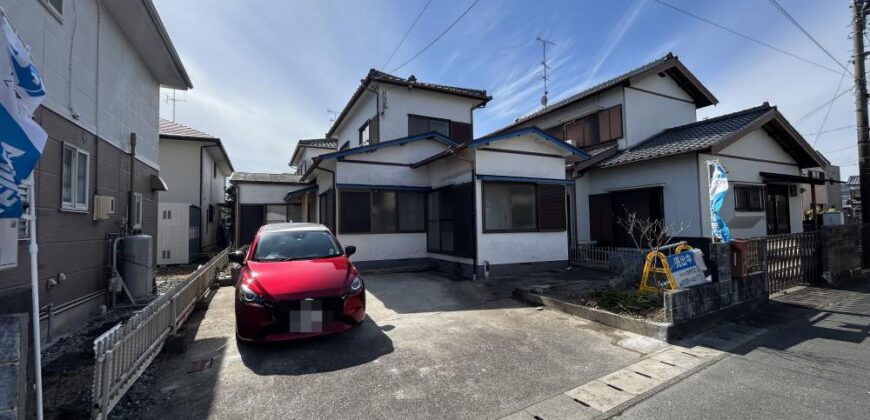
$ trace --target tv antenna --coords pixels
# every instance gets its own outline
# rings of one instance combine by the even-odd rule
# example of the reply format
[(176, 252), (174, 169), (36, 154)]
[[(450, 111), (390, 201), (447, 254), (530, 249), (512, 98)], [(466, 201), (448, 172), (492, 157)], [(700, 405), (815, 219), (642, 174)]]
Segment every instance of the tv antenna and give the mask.
[(541, 63), (543, 72), (542, 76), (544, 87), (544, 93), (541, 98), (540, 102), (543, 107), (546, 107), (548, 102), (548, 81), (550, 81), (548, 72), (550, 68), (547, 62), (547, 46), (556, 44), (539, 36), (535, 39), (542, 44), (542, 59)]
[(176, 94), (176, 90), (172, 88), (172, 97), (168, 94), (165, 95), (164, 102), (168, 104), (171, 102), (172, 110), (172, 122), (176, 122), (176, 106), (178, 102), (185, 102), (187, 100), (177, 99)]
[(329, 117), (329, 125), (328, 129), (331, 128), (331, 127), (336, 120), (337, 116), (339, 113), (336, 111), (327, 108), (327, 112)]

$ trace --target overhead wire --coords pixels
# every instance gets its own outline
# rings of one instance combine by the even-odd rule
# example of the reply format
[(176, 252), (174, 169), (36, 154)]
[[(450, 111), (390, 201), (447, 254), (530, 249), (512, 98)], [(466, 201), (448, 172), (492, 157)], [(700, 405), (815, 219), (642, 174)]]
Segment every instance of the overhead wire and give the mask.
[(745, 34), (700, 16), (661, 0), (652, 0), (661, 5), (672, 9), (683, 14), (743, 38), (750, 41), (781, 53), (804, 62), (840, 75), (841, 71), (805, 58)]
[[(835, 101), (832, 99), (829, 104), (826, 112), (822, 121), (819, 131), (816, 135), (812, 145), (814, 149), (823, 131)], [(837, 92), (839, 92), (841, 86), (845, 78), (846, 72), (843, 72), (837, 86), (834, 91), (836, 96)]]
[(434, 39), (428, 44), (413, 56), (404, 62), (400, 65), (390, 71), (390, 73), (394, 73), (409, 63), (414, 60), (426, 51), (439, 40), (455, 26), (480, 0), (476, 0), (458, 17), (442, 32)]
[(848, 74), (853, 74), (846, 67), (823, 46), (782, 6), (781, 6), (777, 0), (769, 0), (770, 3), (791, 23), (797, 28), (820, 49)]
[(402, 38), (396, 46), (385, 63), (381, 67), (381, 71), (387, 66), (406, 39), (430, 4), (432, 0), (428, 0), (415, 19)]

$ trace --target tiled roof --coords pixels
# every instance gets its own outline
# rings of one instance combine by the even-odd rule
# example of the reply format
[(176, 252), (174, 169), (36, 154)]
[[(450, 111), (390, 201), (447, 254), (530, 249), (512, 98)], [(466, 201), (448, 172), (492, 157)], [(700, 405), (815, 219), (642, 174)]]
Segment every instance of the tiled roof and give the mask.
[(362, 79), (360, 85), (351, 97), (325, 136), (330, 138), (344, 119), (356, 101), (365, 90), (369, 83), (376, 81), (389, 83), (421, 89), (462, 96), (487, 102), (492, 99), (487, 94), (485, 90), (473, 89), (444, 85), (420, 82), (412, 75), (407, 79), (379, 71), (375, 69), (370, 69), (366, 77)]
[(234, 172), (230, 177), (230, 182), (247, 182), (270, 183), (301, 183), (301, 175), (285, 173), (258, 173)]
[(770, 105), (766, 103), (760, 106), (685, 125), (667, 129), (599, 163), (597, 167), (608, 167), (691, 152), (709, 149), (750, 124), (773, 109)]
[(618, 147), (618, 142), (608, 142), (608, 143), (592, 146), (587, 147), (583, 147), (580, 149), (586, 152), (592, 157), (595, 157), (600, 155), (613, 149)]
[(564, 99), (558, 101), (524, 116), (517, 118), (513, 123), (497, 130), (492, 134), (502, 132), (560, 108), (564, 107), (619, 85), (629, 83), (631, 79), (647, 73), (667, 71), (676, 67), (680, 71), (668, 73), (673, 77), (678, 78), (678, 82), (694, 97), (698, 107), (717, 103), (717, 99), (681, 64), (678, 58), (669, 52), (667, 55), (615, 77), (583, 90)]
[(860, 177), (855, 175), (848, 177), (848, 179), (847, 184), (850, 186), (860, 186)]
[(159, 123), (159, 136), (173, 136), (191, 138), (216, 139), (217, 137), (199, 130), (174, 122), (160, 118)]
[(300, 147), (304, 146), (309, 147), (321, 148), (336, 149), (337, 147), (337, 139), (330, 139), (322, 138), (320, 139), (306, 139), (298, 140), (298, 146)]

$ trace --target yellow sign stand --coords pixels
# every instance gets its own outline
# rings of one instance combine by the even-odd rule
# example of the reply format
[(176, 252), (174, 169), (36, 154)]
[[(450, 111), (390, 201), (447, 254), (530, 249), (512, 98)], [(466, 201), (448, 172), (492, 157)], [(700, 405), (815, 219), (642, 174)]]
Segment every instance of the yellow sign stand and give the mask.
[[(657, 285), (649, 285), (650, 273), (664, 274), (668, 282), (668, 288), (672, 290), (677, 289), (675, 280), (667, 262), (667, 258), (664, 253), (657, 251), (651, 251), (646, 255), (644, 268), (639, 289), (640, 292), (657, 292), (663, 290)], [(685, 243), (681, 243), (674, 249), (674, 254), (678, 254), (693, 248)], [(657, 262), (661, 264), (661, 268), (657, 264)]]

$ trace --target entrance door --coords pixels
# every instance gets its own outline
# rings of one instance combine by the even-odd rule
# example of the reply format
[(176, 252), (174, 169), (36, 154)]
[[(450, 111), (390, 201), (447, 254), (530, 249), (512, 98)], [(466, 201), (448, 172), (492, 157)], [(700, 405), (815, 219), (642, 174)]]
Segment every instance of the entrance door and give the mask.
[(629, 213), (633, 213), (641, 220), (664, 220), (663, 195), (663, 189), (658, 187), (633, 190), (619, 191), (603, 194), (590, 195), (590, 237), (600, 245), (627, 247), (635, 246), (634, 241), (619, 224), (619, 220), (627, 217)]
[(241, 246), (246, 245), (251, 243), (257, 231), (264, 223), (264, 219), (265, 213), (263, 205), (240, 205), (240, 232), (239, 245)]
[(766, 185), (766, 211), (767, 235), (791, 233), (788, 189), (788, 185)]

